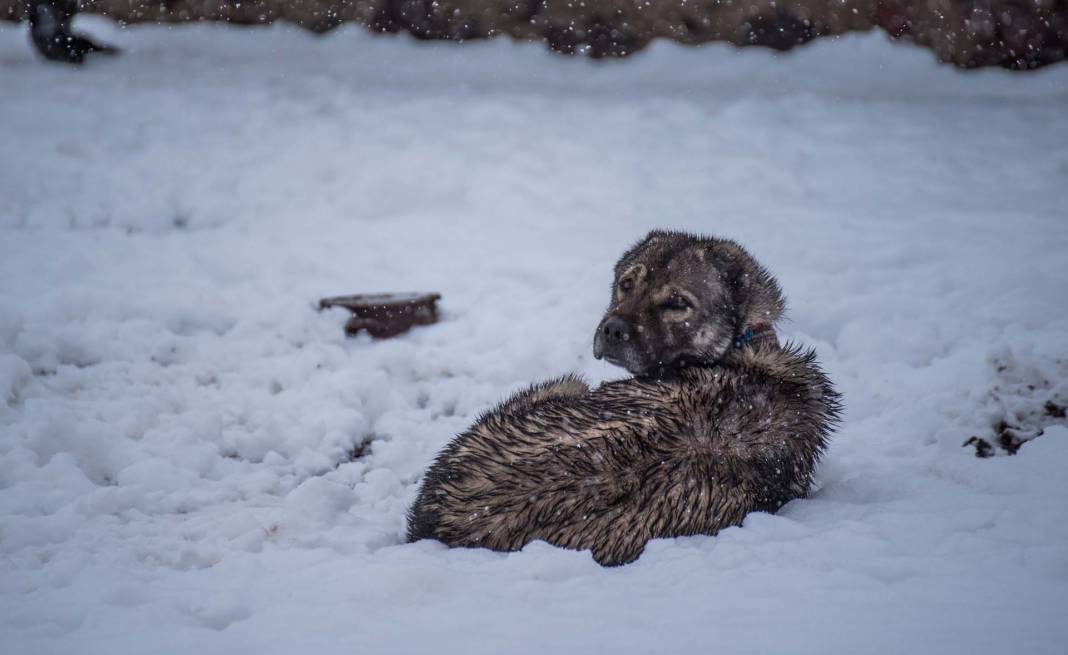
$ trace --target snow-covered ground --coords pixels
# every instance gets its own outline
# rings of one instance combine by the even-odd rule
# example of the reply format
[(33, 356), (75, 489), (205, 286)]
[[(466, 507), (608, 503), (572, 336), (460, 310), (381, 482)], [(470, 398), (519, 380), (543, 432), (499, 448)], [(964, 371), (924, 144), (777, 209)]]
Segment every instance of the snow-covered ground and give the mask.
[[(722, 46), (688, 49), (661, 43), (628, 61), (595, 63), (506, 42), (427, 45), (346, 28), (320, 39), (294, 29), (131, 28), (83, 19), (81, 25), (127, 50), (79, 70), (40, 63), (17, 26), (0, 26), (0, 652), (5, 653), (750, 653), (1064, 653), (1068, 643), (1068, 428), (1053, 425), (1015, 457), (975, 458), (961, 443), (1000, 421), (1056, 423), (1041, 407), (1068, 394), (1068, 65), (1022, 75), (993, 70), (965, 74), (934, 63), (929, 53), (870, 35), (820, 41), (786, 56)], [(818, 493), (718, 535), (653, 542), (635, 565), (603, 570), (588, 555), (535, 544), (514, 555), (402, 542), (405, 512), (424, 468), (438, 449), (487, 407), (523, 384), (576, 369), (595, 382), (624, 373), (591, 357), (592, 331), (608, 299), (611, 266), (624, 247), (656, 225), (738, 238), (780, 278), (792, 307), (782, 335), (813, 345), (845, 397), (845, 419), (820, 468)], [(378, 290), (440, 290), (444, 321), (389, 342), (342, 338), (343, 312), (315, 312), (319, 296)]]

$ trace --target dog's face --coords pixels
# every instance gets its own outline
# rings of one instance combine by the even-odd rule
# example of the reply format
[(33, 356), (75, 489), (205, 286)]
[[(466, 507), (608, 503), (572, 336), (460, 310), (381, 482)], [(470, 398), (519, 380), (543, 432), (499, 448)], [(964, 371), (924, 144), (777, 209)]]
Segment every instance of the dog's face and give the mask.
[(626, 252), (617, 264), (610, 305), (595, 334), (593, 355), (625, 368), (634, 375), (646, 376), (663, 374), (690, 363), (712, 363), (718, 361), (733, 347), (735, 340), (746, 328), (762, 323), (772, 324), (781, 314), (783, 306), (778, 284), (735, 242), (680, 233), (655, 231)]

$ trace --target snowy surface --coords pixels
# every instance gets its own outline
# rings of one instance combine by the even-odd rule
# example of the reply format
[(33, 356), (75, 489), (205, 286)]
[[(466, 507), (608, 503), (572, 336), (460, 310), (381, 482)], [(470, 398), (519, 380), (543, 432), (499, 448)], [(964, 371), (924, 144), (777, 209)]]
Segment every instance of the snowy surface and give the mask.
[[(1065, 653), (1068, 631), (1068, 428), (1055, 424), (1015, 456), (979, 460), (960, 444), (1010, 415), (1040, 416), (1043, 401), (1068, 399), (1068, 66), (1020, 76), (992, 70), (966, 74), (935, 64), (929, 53), (870, 35), (822, 40), (786, 56), (718, 46), (690, 50), (662, 43), (622, 63), (555, 57), (532, 43), (427, 44), (345, 28), (320, 39), (292, 29), (132, 28), (85, 20), (81, 25), (127, 50), (78, 70), (39, 63), (18, 26), (0, 26), (0, 648), (7, 653), (774, 653)], [(651, 227), (676, 227), (738, 238), (781, 279), (792, 308), (782, 334), (814, 346), (845, 398), (845, 420), (820, 469), (818, 493), (716, 536), (657, 541), (631, 566), (603, 570), (586, 554), (535, 544), (514, 555), (402, 542), (404, 512), (432, 455), (482, 410), (524, 384), (575, 369), (595, 382), (623, 373), (591, 358), (592, 331), (608, 299), (611, 265), (624, 248)], [(313, 301), (326, 294), (406, 290), (443, 292), (444, 322), (388, 342), (342, 338), (343, 311), (316, 313)]]

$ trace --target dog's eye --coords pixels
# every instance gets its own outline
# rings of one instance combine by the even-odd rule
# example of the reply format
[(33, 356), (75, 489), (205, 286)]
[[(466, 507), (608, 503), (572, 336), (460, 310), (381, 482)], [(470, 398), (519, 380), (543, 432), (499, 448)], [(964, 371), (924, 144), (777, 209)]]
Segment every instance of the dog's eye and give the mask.
[(625, 292), (628, 292), (632, 290), (634, 284), (632, 279), (626, 278), (620, 282), (620, 289)]
[(690, 308), (691, 306), (690, 302), (684, 297), (678, 294), (674, 294), (661, 304), (663, 309), (678, 310), (685, 310)]

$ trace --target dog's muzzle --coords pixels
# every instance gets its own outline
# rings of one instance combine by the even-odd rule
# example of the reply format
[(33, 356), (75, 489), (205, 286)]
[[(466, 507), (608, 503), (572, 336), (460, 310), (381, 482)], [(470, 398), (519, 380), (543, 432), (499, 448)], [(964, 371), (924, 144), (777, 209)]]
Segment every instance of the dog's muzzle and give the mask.
[(635, 328), (629, 321), (617, 316), (613, 316), (604, 321), (598, 329), (594, 342), (594, 356), (598, 359), (605, 359), (613, 363), (625, 366), (632, 358), (635, 348)]

